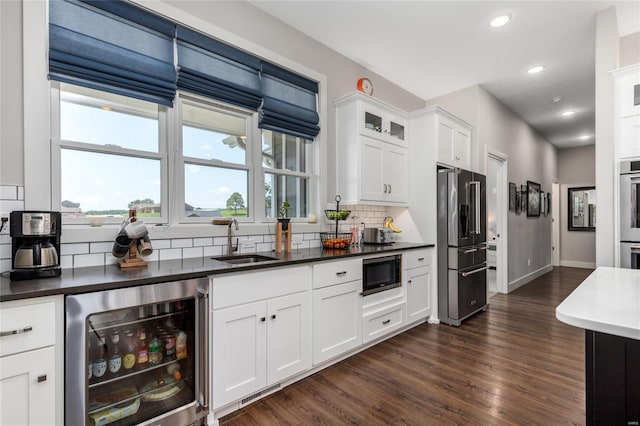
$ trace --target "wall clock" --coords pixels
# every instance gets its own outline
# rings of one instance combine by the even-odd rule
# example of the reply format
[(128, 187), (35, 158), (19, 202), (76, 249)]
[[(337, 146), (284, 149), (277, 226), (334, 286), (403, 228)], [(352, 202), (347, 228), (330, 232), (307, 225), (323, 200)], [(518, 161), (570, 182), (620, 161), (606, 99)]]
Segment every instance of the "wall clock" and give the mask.
[(370, 96), (373, 94), (373, 85), (371, 81), (367, 78), (360, 78), (357, 83), (357, 87), (358, 91), (359, 91), (366, 94)]

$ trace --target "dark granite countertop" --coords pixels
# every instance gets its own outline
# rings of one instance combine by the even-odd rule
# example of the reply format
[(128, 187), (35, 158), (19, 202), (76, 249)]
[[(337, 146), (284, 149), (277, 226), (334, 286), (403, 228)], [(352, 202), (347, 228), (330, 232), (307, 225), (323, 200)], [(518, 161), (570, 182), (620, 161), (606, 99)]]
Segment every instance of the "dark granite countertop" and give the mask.
[(0, 302), (52, 295), (84, 293), (164, 282), (198, 278), (218, 274), (284, 266), (374, 254), (381, 254), (413, 249), (434, 247), (434, 244), (402, 243), (381, 246), (369, 245), (354, 247), (347, 250), (324, 250), (320, 248), (294, 250), (290, 253), (261, 252), (257, 254), (278, 258), (276, 260), (250, 264), (234, 265), (204, 257), (152, 262), (145, 267), (137, 268), (121, 269), (115, 264), (105, 266), (70, 269), (63, 269), (61, 277), (20, 281), (12, 281), (8, 278), (0, 278)]

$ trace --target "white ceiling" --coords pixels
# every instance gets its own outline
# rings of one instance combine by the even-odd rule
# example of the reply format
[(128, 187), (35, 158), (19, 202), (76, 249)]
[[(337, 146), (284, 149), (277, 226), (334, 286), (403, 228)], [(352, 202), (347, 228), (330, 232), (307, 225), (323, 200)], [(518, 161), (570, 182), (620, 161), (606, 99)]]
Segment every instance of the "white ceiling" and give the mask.
[[(618, 4), (618, 25), (621, 36), (640, 31), (640, 2), (582, 1), (521, 1), (499, 2), (476, 1), (275, 1), (253, 0), (252, 4), (423, 99), (428, 100), (460, 89), (479, 84), (542, 134), (559, 148), (592, 144), (595, 131), (594, 75), (595, 13), (607, 7)], [(491, 18), (504, 13), (512, 15), (511, 21), (503, 27), (495, 29), (488, 26)], [(528, 75), (527, 70), (538, 63), (547, 67), (541, 74)], [(563, 118), (559, 113), (566, 109), (576, 110), (572, 118)], [(558, 104), (551, 101), (557, 95), (563, 99)], [(582, 135), (590, 135), (587, 141), (578, 139)]]

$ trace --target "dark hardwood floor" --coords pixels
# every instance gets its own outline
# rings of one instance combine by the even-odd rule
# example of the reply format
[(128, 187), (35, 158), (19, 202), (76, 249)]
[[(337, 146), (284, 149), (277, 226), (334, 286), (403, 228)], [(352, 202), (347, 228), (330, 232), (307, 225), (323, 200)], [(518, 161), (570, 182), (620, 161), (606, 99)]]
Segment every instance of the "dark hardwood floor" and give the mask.
[(531, 424), (560, 425), (585, 424), (584, 350), (584, 331), (564, 324), (555, 318), (555, 308), (592, 270), (556, 267), (553, 271), (507, 295), (496, 295), (491, 299), (488, 311), (470, 318), (460, 327), (423, 324), (347, 359), (221, 419), (220, 425), (341, 424), (380, 425), (387, 424), (430, 425), (453, 424), (493, 425), (508, 424), (526, 425)]

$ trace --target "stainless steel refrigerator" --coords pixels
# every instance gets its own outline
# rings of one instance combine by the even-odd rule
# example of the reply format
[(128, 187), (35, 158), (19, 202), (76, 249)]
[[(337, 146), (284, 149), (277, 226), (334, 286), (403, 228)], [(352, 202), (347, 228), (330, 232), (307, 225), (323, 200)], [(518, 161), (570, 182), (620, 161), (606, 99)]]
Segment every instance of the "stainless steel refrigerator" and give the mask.
[(486, 272), (488, 268), (486, 260), (487, 245), (486, 240), (486, 176), (462, 169), (439, 168), (437, 175), (438, 191), (437, 195), (438, 211), (437, 247), (438, 251), (438, 309), (440, 321), (451, 325), (460, 326), (463, 320), (474, 314), (487, 308)]

